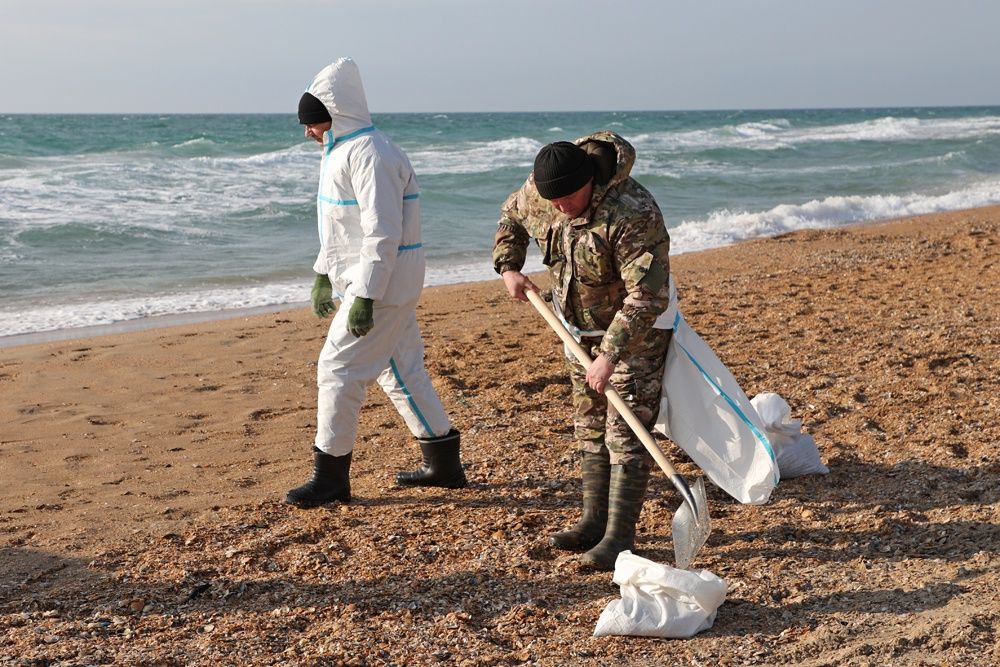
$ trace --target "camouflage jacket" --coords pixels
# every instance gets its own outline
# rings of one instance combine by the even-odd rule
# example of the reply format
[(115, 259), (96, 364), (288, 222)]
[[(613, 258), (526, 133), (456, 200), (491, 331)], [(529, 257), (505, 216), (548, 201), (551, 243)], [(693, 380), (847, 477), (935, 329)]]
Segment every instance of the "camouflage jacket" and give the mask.
[(552, 276), (554, 296), (568, 322), (583, 330), (605, 330), (600, 349), (611, 362), (616, 363), (644, 338), (657, 318), (668, 308), (669, 238), (663, 217), (652, 195), (629, 175), (635, 159), (635, 149), (620, 136), (609, 131), (600, 131), (577, 140), (578, 146), (596, 141), (611, 144), (617, 156), (613, 173), (605, 184), (595, 182), (590, 207), (579, 217), (571, 220), (538, 194), (532, 176), (503, 203), (493, 251), (494, 268), (499, 273), (523, 268), (529, 239), (534, 239)]

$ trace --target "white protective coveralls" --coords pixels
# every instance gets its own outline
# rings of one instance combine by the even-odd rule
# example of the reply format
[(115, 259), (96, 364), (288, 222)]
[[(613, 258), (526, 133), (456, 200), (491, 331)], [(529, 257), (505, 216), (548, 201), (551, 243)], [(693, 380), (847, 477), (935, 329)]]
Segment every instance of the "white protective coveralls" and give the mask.
[[(353, 59), (341, 58), (319, 72), (307, 90), (324, 104), (332, 119), (332, 127), (323, 135), (323, 155), (317, 201), (320, 250), (313, 270), (328, 275), (342, 303), (332, 322), (318, 364), (318, 401), (316, 447), (331, 456), (343, 456), (354, 449), (359, 414), (369, 384), (376, 378), (416, 438), (444, 437), (452, 427), (424, 365), (424, 350), (414, 311), (423, 285), (426, 258), (422, 247), (418, 184), (407, 156), (372, 124), (359, 70)], [(356, 337), (347, 331), (347, 316), (353, 300), (359, 296), (374, 300), (374, 327), (365, 337)]]

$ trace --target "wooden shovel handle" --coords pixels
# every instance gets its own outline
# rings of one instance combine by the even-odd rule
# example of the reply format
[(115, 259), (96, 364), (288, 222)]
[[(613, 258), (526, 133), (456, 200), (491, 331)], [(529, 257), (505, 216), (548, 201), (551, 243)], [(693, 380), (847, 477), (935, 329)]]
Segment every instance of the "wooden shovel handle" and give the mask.
[[(609, 383), (604, 392), (609, 401), (632, 429), (650, 454), (663, 471), (670, 477), (678, 476), (676, 471), (661, 450), (653, 437), (627, 404)], [(525, 292), (528, 299), (584, 367), (588, 368), (593, 361), (588, 354), (570, 333), (562, 322), (545, 302), (539, 294), (527, 288)]]

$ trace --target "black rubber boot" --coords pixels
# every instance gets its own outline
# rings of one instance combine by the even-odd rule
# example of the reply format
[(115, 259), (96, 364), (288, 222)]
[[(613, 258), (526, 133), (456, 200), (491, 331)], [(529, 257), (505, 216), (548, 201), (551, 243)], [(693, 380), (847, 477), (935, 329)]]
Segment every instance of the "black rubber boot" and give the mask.
[(311, 508), (335, 501), (346, 503), (350, 502), (351, 498), (349, 475), (352, 453), (341, 456), (331, 456), (314, 447), (314, 470), (312, 478), (305, 484), (289, 491), (286, 496), (286, 502), (301, 508)]
[(609, 460), (609, 451), (603, 447), (600, 453), (583, 452), (581, 460), (582, 492), (583, 513), (578, 522), (569, 530), (556, 533), (550, 536), (549, 541), (550, 545), (561, 550), (580, 551), (594, 547), (604, 537), (608, 516), (608, 504), (611, 467)]
[(396, 475), (397, 484), (403, 486), (431, 486), (449, 488), (462, 488), (468, 485), (460, 459), (460, 433), (453, 428), (447, 435), (434, 438), (418, 438), (424, 462), (417, 470), (410, 472), (401, 472)]
[(603, 539), (594, 547), (581, 556), (581, 563), (587, 568), (600, 570), (613, 570), (619, 553), (626, 550), (634, 550), (634, 545), (636, 524), (640, 515), (648, 484), (651, 466), (646, 463), (635, 463), (627, 465), (612, 465), (609, 495), (608, 523)]

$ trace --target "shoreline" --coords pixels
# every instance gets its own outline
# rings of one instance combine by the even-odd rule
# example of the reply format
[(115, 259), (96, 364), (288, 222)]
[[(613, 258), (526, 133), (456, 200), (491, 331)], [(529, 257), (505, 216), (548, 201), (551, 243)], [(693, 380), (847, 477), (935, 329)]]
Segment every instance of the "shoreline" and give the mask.
[[(46, 343), (81, 340), (119, 334), (230, 320), (259, 315), (290, 312), (309, 307), (309, 301), (211, 311), (200, 311), (131, 319), (113, 323), (0, 336), (0, 350)], [(919, 215), (855, 221), (834, 226), (797, 230), (776, 235), (747, 238), (731, 244), (671, 255), (671, 260), (736, 247), (763, 240), (781, 238), (788, 235), (816, 231), (848, 230), (859, 228), (915, 222), (936, 216), (967, 213), (977, 211), (988, 211), (1000, 206), (994, 205), (923, 214)], [(495, 279), (477, 279), (428, 285), (423, 288), (423, 292), (462, 285), (473, 285), (491, 282)], [(546, 274), (543, 266), (537, 273)]]
[(126, 320), (114, 323), (11, 335), (0, 337), (0, 349), (4, 349), (37, 344), (77, 340), (119, 334), (124, 334), (155, 329), (167, 329), (180, 326), (227, 320), (286, 311), (309, 306), (308, 302), (299, 302), (295, 304), (281, 304), (214, 311), (202, 311), (164, 315)]

